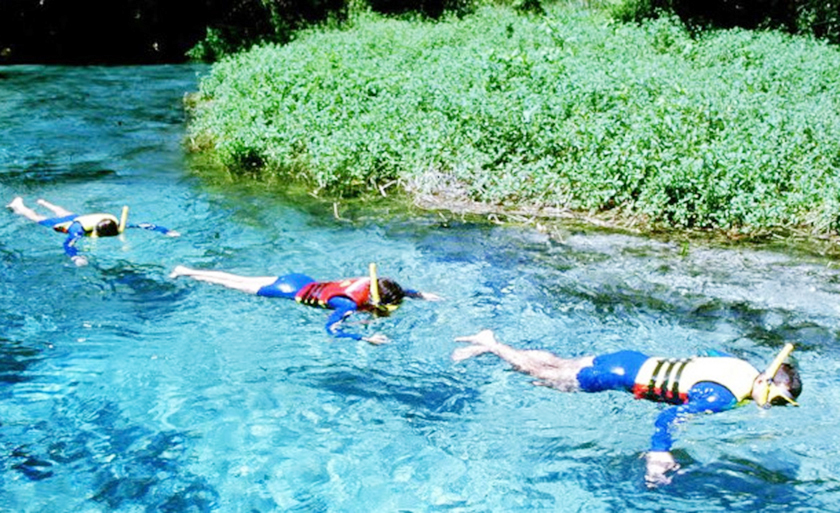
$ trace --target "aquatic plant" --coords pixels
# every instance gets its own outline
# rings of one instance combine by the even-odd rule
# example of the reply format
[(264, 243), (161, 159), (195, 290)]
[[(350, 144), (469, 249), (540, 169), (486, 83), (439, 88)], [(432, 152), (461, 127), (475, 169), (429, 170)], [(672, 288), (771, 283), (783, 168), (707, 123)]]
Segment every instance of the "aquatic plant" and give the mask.
[(520, 15), (508, 8), (484, 8), (474, 16), (437, 23), (360, 16), (347, 31), (309, 31), (289, 45), (258, 47), (218, 63), (203, 81), (189, 134), (196, 147), (212, 148), (229, 169), (306, 180), (316, 189), (344, 196), (379, 190), (396, 183), (424, 193), (442, 183), (454, 184), (472, 199), (496, 204), (564, 208), (609, 215), (649, 226), (719, 229), (738, 232), (795, 227), (822, 233), (836, 231), (840, 223), (840, 52), (824, 43), (774, 32), (718, 31), (692, 38), (679, 22), (665, 17), (638, 25), (618, 24), (597, 13), (554, 6), (544, 16)]

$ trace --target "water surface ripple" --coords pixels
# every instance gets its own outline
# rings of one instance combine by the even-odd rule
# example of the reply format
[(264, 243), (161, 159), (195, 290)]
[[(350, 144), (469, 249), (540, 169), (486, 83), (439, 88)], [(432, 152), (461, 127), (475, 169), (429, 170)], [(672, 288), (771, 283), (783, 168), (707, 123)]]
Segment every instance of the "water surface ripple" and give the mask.
[[(62, 254), (60, 236), (7, 212), (0, 229), (0, 316), (0, 510), (28, 512), (185, 511), (802, 511), (840, 511), (840, 450), (837, 325), (840, 314), (840, 280), (833, 261), (766, 250), (691, 248), (624, 235), (574, 233), (555, 241), (534, 230), (426, 216), (379, 221), (375, 215), (336, 221), (329, 206), (301, 205), (262, 189), (195, 179), (181, 144), (184, 133), (183, 94), (196, 88), (202, 67), (174, 66), (79, 68), (23, 66), (0, 68), (0, 200), (45, 198), (77, 211), (112, 211), (130, 203), (132, 220), (155, 222), (183, 232), (178, 240), (134, 230), (122, 238), (86, 240), (80, 246), (92, 265), (77, 269)], [(496, 359), (487, 356), (455, 365), (449, 359), (454, 337), (492, 327), (506, 343), (572, 356), (634, 348), (653, 354), (685, 356), (721, 348), (763, 366), (787, 340), (794, 342), (804, 381), (801, 407), (760, 412), (753, 406), (695, 420), (681, 428), (675, 454), (686, 470), (670, 486), (649, 491), (643, 484), (643, 453), (659, 406), (617, 393), (566, 395), (537, 387)], [(322, 280), (363, 273), (371, 260), (404, 285), (445, 295), (443, 303), (407, 302), (394, 317), (353, 325), (356, 330), (385, 333), (394, 340), (381, 347), (330, 339), (323, 330), (325, 312), (166, 276), (178, 263), (255, 275), (302, 271)]]

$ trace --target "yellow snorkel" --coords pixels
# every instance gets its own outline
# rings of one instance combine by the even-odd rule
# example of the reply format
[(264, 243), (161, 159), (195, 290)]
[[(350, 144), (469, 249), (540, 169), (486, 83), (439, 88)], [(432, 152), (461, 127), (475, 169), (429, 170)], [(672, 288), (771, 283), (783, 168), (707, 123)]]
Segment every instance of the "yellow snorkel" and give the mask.
[(787, 357), (790, 355), (794, 348), (793, 343), (787, 343), (772, 362), (761, 375), (766, 379), (766, 387), (761, 393), (760, 400), (756, 400), (760, 407), (767, 407), (773, 399), (780, 397), (797, 407), (799, 405), (792, 399), (787, 391), (779, 387), (774, 383), (773, 379)]
[(371, 262), (369, 266), (370, 284), (370, 297), (373, 307), (378, 310), (384, 310), (388, 312), (395, 311), (398, 307), (398, 305), (384, 304), (386, 305), (381, 304), (381, 299), (378, 281), (376, 264)]
[(123, 233), (126, 227), (127, 220), (129, 209), (126, 205), (122, 209), (121, 215), (118, 227), (118, 231), (119, 233)]
[(369, 266), (370, 282), (370, 291), (371, 301), (374, 307), (379, 307), (381, 301), (379, 291), (376, 264), (371, 262)]

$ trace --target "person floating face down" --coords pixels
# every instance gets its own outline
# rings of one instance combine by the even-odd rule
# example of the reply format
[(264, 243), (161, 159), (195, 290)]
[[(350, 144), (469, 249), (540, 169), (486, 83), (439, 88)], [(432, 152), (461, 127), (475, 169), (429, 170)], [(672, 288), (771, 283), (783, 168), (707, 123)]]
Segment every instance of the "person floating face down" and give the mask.
[(365, 336), (343, 330), (343, 322), (353, 313), (359, 311), (372, 313), (376, 315), (388, 315), (399, 307), (404, 297), (437, 301), (442, 299), (434, 294), (405, 289), (391, 279), (377, 277), (375, 264), (370, 264), (370, 276), (343, 279), (335, 281), (319, 282), (304, 274), (296, 273), (279, 276), (242, 276), (226, 272), (194, 269), (179, 265), (170, 273), (171, 278), (187, 276), (197, 280), (222, 285), (226, 287), (265, 297), (293, 299), (302, 304), (333, 310), (326, 322), (326, 332), (337, 338), (349, 338), (355, 340), (363, 340), (373, 344), (388, 342), (388, 338), (380, 334)]
[(88, 261), (86, 257), (80, 255), (76, 246), (77, 242), (85, 236), (96, 237), (103, 237), (120, 235), (126, 228), (139, 228), (154, 231), (169, 236), (180, 236), (178, 232), (151, 223), (127, 224), (128, 207), (123, 207), (120, 219), (110, 214), (98, 213), (82, 215), (77, 215), (61, 207), (48, 202), (42, 199), (37, 200), (38, 204), (52, 211), (56, 217), (47, 217), (36, 212), (25, 205), (21, 197), (17, 197), (6, 206), (14, 212), (42, 225), (52, 228), (56, 231), (68, 234), (63, 244), (65, 253), (78, 266), (86, 265)]
[(788, 343), (764, 372), (760, 372), (748, 362), (728, 355), (674, 359), (648, 356), (640, 352), (627, 350), (598, 356), (569, 359), (560, 358), (549, 352), (538, 350), (520, 350), (498, 342), (491, 330), (485, 330), (475, 335), (455, 339), (472, 345), (455, 350), (451, 358), (457, 362), (484, 353), (493, 353), (511, 364), (517, 371), (531, 375), (541, 380), (535, 384), (548, 386), (564, 392), (598, 392), (610, 390), (623, 390), (633, 393), (636, 398), (673, 404), (657, 416), (649, 453), (645, 454), (647, 464), (646, 481), (651, 486), (670, 483), (668, 473), (679, 468), (670, 452), (673, 443), (672, 428), (692, 414), (723, 412), (751, 400), (764, 409), (772, 405), (797, 405), (795, 399), (800, 395), (802, 386), (797, 369), (784, 362), (794, 347)]

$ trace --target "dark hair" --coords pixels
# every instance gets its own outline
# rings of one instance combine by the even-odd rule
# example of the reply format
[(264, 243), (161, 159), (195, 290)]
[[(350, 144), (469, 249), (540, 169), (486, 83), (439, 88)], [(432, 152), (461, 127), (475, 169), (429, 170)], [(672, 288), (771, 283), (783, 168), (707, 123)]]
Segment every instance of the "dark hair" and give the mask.
[(398, 284), (392, 280), (387, 278), (378, 279), (380, 298), (381, 304), (398, 305), (401, 303), (406, 294), (403, 288)]
[[(802, 386), (800, 376), (796, 368), (789, 364), (785, 363), (779, 369), (772, 380), (776, 385), (786, 389), (790, 392), (791, 397), (795, 399), (801, 394)], [(784, 405), (788, 402), (779, 396), (771, 400), (770, 404), (775, 405)]]
[(119, 228), (117, 223), (112, 219), (105, 219), (96, 224), (95, 233), (100, 236), (115, 236), (119, 234)]

